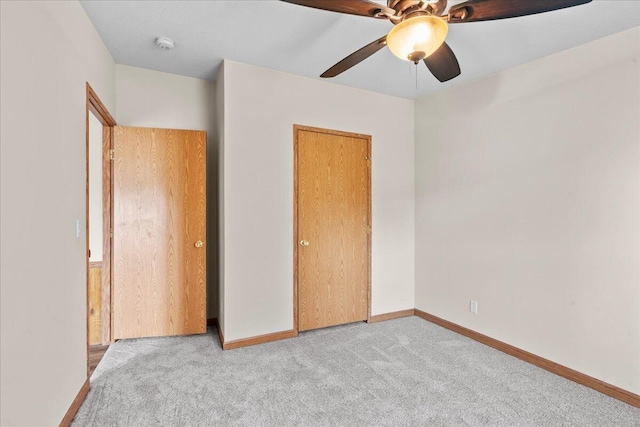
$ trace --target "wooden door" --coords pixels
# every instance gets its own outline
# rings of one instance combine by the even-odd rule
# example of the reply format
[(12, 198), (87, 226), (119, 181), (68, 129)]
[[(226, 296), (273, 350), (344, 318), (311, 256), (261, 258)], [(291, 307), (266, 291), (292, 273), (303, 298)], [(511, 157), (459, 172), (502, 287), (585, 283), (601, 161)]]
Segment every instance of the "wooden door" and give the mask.
[(89, 345), (98, 345), (108, 341), (103, 339), (102, 316), (103, 318), (102, 307), (102, 262), (89, 262), (89, 269), (88, 292), (88, 308), (89, 312), (88, 323), (88, 333), (89, 337), (88, 341)]
[(114, 127), (113, 209), (113, 339), (202, 333), (206, 332), (206, 248), (204, 244), (206, 235), (206, 174), (206, 132), (197, 131), (123, 127)]
[(296, 249), (295, 254), (297, 265), (297, 324), (300, 331), (359, 321), (367, 320), (369, 315), (370, 261), (370, 136), (296, 126), (294, 130), (295, 135), (296, 213)]

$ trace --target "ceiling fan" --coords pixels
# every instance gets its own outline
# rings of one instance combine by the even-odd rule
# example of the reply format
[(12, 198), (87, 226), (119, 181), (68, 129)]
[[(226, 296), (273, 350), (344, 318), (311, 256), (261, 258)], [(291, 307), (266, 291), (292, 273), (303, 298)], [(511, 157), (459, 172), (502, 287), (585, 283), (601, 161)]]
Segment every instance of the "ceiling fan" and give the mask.
[(469, 0), (451, 7), (446, 15), (447, 0), (387, 0), (387, 6), (368, 0), (280, 0), (285, 2), (329, 11), (389, 20), (395, 25), (389, 33), (351, 54), (324, 72), (320, 77), (326, 78), (335, 77), (364, 60), (387, 45), (398, 58), (416, 63), (422, 60), (433, 75), (441, 82), (453, 79), (461, 73), (457, 58), (445, 41), (448, 31), (448, 23), (460, 23), (504, 19), (552, 11), (588, 3), (593, 0)]

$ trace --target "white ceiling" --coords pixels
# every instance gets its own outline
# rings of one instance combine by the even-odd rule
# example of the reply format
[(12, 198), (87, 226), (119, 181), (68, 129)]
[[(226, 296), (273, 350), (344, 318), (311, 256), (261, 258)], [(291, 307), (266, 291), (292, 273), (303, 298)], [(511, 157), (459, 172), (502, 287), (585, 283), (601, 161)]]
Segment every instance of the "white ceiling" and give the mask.
[[(214, 79), (223, 58), (304, 76), (316, 78), (328, 68), (349, 54), (387, 33), (393, 25), (387, 21), (341, 14), (303, 7), (274, 0), (194, 1), (125, 1), (83, 0), (82, 5), (117, 63), (205, 79)], [(447, 41), (457, 55), (463, 74), (448, 83), (439, 83), (422, 64), (418, 67), (417, 86), (414, 65), (393, 56), (388, 49), (384, 49), (331, 81), (345, 85), (406, 98), (415, 98), (456, 85), (460, 85), (515, 66), (636, 26), (640, 26), (640, 0), (596, 0), (589, 4), (548, 13), (504, 20), (450, 25)], [(172, 51), (163, 51), (156, 46), (154, 41), (159, 35), (174, 39), (176, 46)], [(461, 1), (449, 1), (450, 6)]]

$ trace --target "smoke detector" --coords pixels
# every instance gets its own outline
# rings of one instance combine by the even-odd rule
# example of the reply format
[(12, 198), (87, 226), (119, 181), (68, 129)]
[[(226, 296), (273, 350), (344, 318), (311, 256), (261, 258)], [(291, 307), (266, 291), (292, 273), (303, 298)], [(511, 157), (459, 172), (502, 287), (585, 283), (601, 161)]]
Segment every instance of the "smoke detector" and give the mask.
[(174, 42), (172, 39), (165, 37), (157, 37), (156, 42), (157, 46), (165, 50), (170, 50), (175, 47), (174, 46)]

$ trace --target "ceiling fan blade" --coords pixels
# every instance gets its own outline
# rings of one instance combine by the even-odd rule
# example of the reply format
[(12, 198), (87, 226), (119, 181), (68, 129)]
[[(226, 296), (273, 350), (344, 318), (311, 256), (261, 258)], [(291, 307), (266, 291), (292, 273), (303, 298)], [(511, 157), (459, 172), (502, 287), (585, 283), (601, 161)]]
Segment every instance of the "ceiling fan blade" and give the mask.
[(289, 3), (323, 10), (356, 15), (373, 17), (386, 19), (387, 17), (379, 12), (382, 12), (391, 15), (395, 15), (395, 10), (369, 0), (280, 0)]
[(424, 63), (433, 75), (441, 82), (446, 82), (460, 75), (461, 73), (460, 67), (457, 58), (447, 43), (443, 43), (439, 49), (428, 57), (424, 58)]
[(494, 20), (537, 14), (580, 5), (591, 2), (593, 0), (484, 0), (471, 0), (452, 6), (449, 11), (449, 23), (455, 23)]
[(386, 35), (367, 45), (343, 59), (323, 73), (320, 77), (325, 78), (335, 77), (345, 71), (364, 60), (386, 46), (386, 40), (387, 36)]

